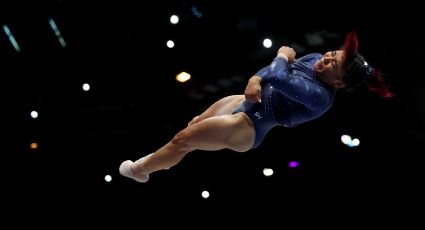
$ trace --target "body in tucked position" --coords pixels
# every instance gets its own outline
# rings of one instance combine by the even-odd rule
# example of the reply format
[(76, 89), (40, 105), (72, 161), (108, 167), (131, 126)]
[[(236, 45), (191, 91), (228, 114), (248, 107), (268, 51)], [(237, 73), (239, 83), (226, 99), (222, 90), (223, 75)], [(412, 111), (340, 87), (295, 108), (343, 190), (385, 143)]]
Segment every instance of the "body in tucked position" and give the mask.
[(361, 84), (365, 83), (370, 90), (386, 98), (393, 96), (379, 71), (366, 63), (363, 56), (359, 54), (357, 49), (358, 45), (356, 31), (351, 31), (346, 37), (343, 49), (328, 52), (324, 54), (312, 53), (297, 59), (296, 53), (291, 47), (283, 46), (278, 49), (276, 57), (272, 60), (271, 64), (261, 69), (248, 80), (244, 94), (228, 96), (217, 101), (201, 114), (195, 117), (188, 123), (187, 127), (179, 132), (167, 143), (154, 152), (135, 161), (127, 160), (121, 163), (119, 170), (122, 175), (140, 182), (147, 182), (150, 174), (156, 171), (169, 168), (179, 163), (185, 155), (195, 150), (214, 151), (224, 149), (229, 149), (239, 152), (244, 152), (259, 146), (270, 129), (277, 126), (293, 127), (320, 117), (333, 105), (337, 91), (349, 89)]

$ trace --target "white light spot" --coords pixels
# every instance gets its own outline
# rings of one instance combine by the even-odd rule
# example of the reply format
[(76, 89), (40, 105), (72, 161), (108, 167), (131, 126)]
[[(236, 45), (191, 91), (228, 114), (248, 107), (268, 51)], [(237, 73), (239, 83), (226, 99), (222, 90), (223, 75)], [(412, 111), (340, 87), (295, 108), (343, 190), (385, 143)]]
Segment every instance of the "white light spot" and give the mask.
[(356, 138), (352, 140), (351, 145), (354, 147), (358, 146), (360, 144), (360, 140)]
[(352, 140), (351, 136), (347, 135), (342, 135), (341, 138), (342, 143), (344, 143), (346, 145), (350, 144)]
[(208, 199), (210, 195), (208, 191), (203, 191), (201, 194), (203, 198), (207, 199), (207, 197)]
[(34, 118), (34, 119), (38, 117), (38, 112), (36, 111), (31, 111), (31, 113), (30, 113), (32, 118)]
[(266, 48), (270, 48), (272, 45), (272, 41), (269, 39), (267, 38), (263, 40), (263, 46)]
[(90, 85), (88, 83), (84, 83), (82, 87), (84, 91), (89, 91), (90, 89)]
[(105, 179), (106, 182), (111, 182), (112, 181), (112, 177), (110, 175), (106, 175), (104, 179)]
[(177, 24), (179, 21), (179, 17), (176, 15), (172, 15), (170, 18), (170, 22), (173, 24)]
[(167, 43), (166, 42), (168, 48), (172, 48), (176, 45), (175, 44), (172, 40), (168, 40)]
[(263, 170), (263, 174), (268, 177), (273, 175), (273, 170), (269, 168), (264, 168)]

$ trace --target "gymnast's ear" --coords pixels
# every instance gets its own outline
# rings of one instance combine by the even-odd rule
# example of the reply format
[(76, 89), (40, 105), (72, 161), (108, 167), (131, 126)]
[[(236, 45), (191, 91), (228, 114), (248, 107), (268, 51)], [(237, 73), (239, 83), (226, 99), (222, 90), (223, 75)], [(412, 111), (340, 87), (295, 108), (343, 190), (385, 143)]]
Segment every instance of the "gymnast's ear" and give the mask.
[(348, 85), (343, 81), (341, 80), (336, 82), (335, 81), (334, 88), (338, 90), (343, 89)]

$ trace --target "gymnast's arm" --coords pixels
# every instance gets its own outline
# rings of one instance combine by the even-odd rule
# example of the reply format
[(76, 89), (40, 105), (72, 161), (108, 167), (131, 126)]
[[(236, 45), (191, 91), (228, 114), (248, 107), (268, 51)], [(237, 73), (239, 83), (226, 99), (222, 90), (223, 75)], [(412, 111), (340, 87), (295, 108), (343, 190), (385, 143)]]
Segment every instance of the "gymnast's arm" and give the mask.
[(260, 102), (261, 104), (261, 83), (263, 78), (265, 78), (270, 75), (270, 69), (279, 69), (283, 71), (286, 70), (288, 62), (288, 58), (284, 55), (280, 55), (279, 58), (283, 58), (286, 62), (280, 62), (276, 60), (276, 57), (271, 64), (271, 65), (265, 67), (258, 71), (255, 75), (250, 78), (244, 92), (245, 96), (245, 97), (249, 102), (254, 103)]
[(317, 108), (328, 105), (332, 99), (326, 89), (319, 85), (305, 79), (297, 75), (294, 75), (288, 72), (286, 68), (282, 68), (286, 62), (283, 58), (277, 57), (275, 60), (276, 64), (270, 66), (268, 74), (261, 79), (265, 83), (269, 83), (273, 86), (275, 90), (284, 95), (288, 98), (311, 109)]

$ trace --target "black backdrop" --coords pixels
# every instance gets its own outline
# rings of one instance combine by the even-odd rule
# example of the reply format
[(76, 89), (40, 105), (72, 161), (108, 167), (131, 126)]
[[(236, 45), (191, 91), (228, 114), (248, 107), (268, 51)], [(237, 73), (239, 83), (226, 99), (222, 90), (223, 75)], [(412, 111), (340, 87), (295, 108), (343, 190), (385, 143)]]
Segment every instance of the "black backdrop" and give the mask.
[[(2, 210), (7, 216), (38, 217), (40, 223), (50, 223), (52, 217), (78, 224), (89, 220), (126, 222), (138, 227), (138, 221), (147, 221), (160, 227), (175, 223), (166, 221), (176, 216), (184, 224), (193, 223), (190, 216), (205, 214), (203, 223), (220, 223), (225, 220), (235, 223), (250, 223), (256, 220), (282, 225), (286, 221), (269, 215), (300, 217), (341, 214), (354, 220), (377, 220), (376, 212), (397, 217), (408, 213), (407, 223), (416, 218), (412, 210), (423, 202), (422, 193), (425, 133), (424, 128), (424, 32), (420, 28), (421, 15), (418, 7), (406, 4), (375, 7), (357, 2), (351, 6), (339, 3), (287, 3), (283, 1), (263, 1), (259, 3), (237, 3), (222, 1), (166, 1), (152, 2), (112, 1), (79, 2), (62, 0), (39, 3), (19, 1), (2, 2), (0, 23), (9, 27), (22, 50), (18, 53), (11, 45), (4, 30), (0, 32), (2, 123), (3, 141), (1, 153), (2, 175)], [(242, 93), (247, 79), (260, 68), (270, 63), (280, 45), (293, 45), (299, 56), (311, 52), (321, 52), (338, 48), (346, 33), (354, 28), (358, 31), (361, 51), (372, 63), (382, 69), (397, 97), (387, 101), (361, 90), (353, 95), (341, 95), (332, 109), (321, 118), (293, 129), (277, 128), (272, 130), (259, 148), (245, 153), (237, 153), (225, 150), (212, 153), (195, 151), (174, 168), (153, 174), (149, 183), (140, 184), (118, 175), (118, 166), (125, 159), (136, 159), (153, 151), (171, 139), (191, 118), (204, 110), (209, 104), (226, 95)], [(340, 143), (340, 136), (347, 132), (362, 141), (358, 148), (348, 148)], [(48, 24), (49, 17), (54, 19), (67, 44), (65, 48), (61, 46)], [(174, 75), (183, 70), (193, 73), (193, 80), (185, 85), (176, 84)], [(181, 24), (171, 26), (167, 21), (172, 13), (181, 14)], [(261, 40), (268, 36), (275, 42), (270, 50), (262, 48)], [(275, 175), (267, 179), (261, 173), (266, 167), (274, 168)], [(300, 167), (291, 170), (286, 164), (292, 160), (300, 160)], [(167, 49), (164, 42), (173, 38), (177, 44), (174, 49)], [(313, 35), (320, 36), (323, 41), (315, 45), (307, 39)], [(85, 81), (91, 84), (92, 90), (84, 93), (80, 87)], [(28, 115), (33, 109), (39, 111), (40, 117), (34, 121)], [(210, 190), (211, 198), (205, 200), (200, 195), (203, 190)], [(32, 151), (28, 146), (33, 141), (39, 142), (40, 148)], [(112, 176), (112, 182), (106, 183), (103, 179), (107, 174)], [(236, 218), (241, 214), (248, 218)], [(325, 218), (324, 223), (333, 222)]]

